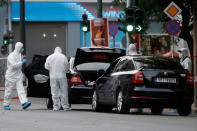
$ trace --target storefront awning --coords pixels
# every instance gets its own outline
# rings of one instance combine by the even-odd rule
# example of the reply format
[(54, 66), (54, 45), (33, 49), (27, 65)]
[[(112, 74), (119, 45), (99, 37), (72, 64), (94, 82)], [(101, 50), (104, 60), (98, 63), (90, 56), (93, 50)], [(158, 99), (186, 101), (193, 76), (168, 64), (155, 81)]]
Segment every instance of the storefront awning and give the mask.
[[(81, 21), (82, 19), (82, 15), (85, 11), (88, 16), (88, 19), (91, 19), (96, 18), (96, 15), (87, 7), (79, 2), (25, 2), (25, 20), (28, 21)], [(12, 2), (11, 9), (12, 7), (12, 21), (20, 21), (20, 3), (18, 2)]]

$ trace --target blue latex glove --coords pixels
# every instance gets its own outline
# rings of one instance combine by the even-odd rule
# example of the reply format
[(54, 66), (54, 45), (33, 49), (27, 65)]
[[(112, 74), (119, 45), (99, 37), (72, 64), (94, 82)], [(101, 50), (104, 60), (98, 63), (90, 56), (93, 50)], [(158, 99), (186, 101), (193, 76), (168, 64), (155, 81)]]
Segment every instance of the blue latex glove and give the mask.
[(23, 59), (22, 62), (22, 64), (27, 63), (27, 59)]

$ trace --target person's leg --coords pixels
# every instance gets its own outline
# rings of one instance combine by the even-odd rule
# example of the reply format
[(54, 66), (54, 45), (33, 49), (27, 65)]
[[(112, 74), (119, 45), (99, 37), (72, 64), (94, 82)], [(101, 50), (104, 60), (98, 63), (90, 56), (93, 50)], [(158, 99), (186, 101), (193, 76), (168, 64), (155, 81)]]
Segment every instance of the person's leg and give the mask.
[(56, 79), (50, 79), (51, 92), (52, 96), (53, 104), (53, 110), (59, 110), (60, 108), (60, 100), (59, 93), (60, 95), (59, 91), (59, 87)]
[(4, 99), (4, 106), (9, 106), (11, 101), (11, 97), (12, 91), (16, 84), (13, 82), (11, 82), (7, 80), (5, 82), (5, 86)]
[(66, 77), (65, 79), (63, 78), (59, 80), (60, 84), (61, 96), (61, 104), (64, 110), (69, 110), (70, 109), (68, 99), (68, 85)]
[(20, 101), (22, 105), (26, 103), (27, 101), (28, 103), (28, 101), (25, 90), (23, 84), (22, 77), (18, 82), (17, 80), (16, 87), (19, 98)]

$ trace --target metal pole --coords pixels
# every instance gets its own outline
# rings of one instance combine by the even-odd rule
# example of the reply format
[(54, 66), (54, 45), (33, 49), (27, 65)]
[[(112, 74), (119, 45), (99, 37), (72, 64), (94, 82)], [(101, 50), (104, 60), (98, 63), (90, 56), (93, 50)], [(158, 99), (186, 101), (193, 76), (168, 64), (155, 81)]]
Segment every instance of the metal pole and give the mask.
[(26, 54), (26, 40), (25, 37), (26, 39), (25, 30), (25, 4), (24, 0), (20, 0), (20, 41), (23, 43), (24, 47), (24, 54)]
[(86, 47), (86, 32), (83, 32), (83, 47)]
[(115, 48), (115, 36), (113, 36), (113, 48)]
[[(14, 33), (12, 31), (12, 27), (11, 14), (11, 4), (10, 0), (8, 0), (8, 29), (9, 33)], [(9, 44), (8, 51), (9, 55), (12, 51), (12, 44), (14, 44), (10, 42)]]
[(97, 14), (98, 18), (102, 18), (102, 0), (97, 0)]
[(172, 36), (172, 58), (174, 58), (174, 45), (175, 39), (174, 41), (174, 36)]
[[(126, 31), (126, 49), (129, 47), (130, 40), (129, 35), (128, 31), (127, 33)], [(131, 6), (131, 0), (127, 0), (126, 4), (126, 8), (129, 8), (127, 7)], [(126, 55), (128, 54), (128, 50), (126, 50)]]
[(194, 33), (193, 38), (194, 36), (193, 48), (194, 46), (193, 51), (193, 56), (194, 54), (193, 60), (194, 66), (193, 70), (194, 68), (194, 74), (193, 72), (194, 76), (194, 107), (197, 108), (197, 1), (195, 0), (193, 0), (194, 8), (194, 28), (193, 26)]

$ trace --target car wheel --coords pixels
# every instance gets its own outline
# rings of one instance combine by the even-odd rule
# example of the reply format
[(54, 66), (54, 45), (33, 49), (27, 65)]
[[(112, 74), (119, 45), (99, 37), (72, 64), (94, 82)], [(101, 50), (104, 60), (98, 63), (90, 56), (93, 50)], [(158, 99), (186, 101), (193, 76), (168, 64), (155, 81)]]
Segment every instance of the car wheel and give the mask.
[(52, 97), (48, 97), (50, 98), (46, 98), (46, 103), (47, 109), (53, 109), (53, 104)]
[(178, 112), (180, 116), (188, 116), (191, 112), (191, 105), (189, 104), (185, 105), (183, 105), (179, 107), (178, 108)]
[(152, 108), (151, 106), (151, 111), (153, 115), (161, 115), (163, 111), (163, 108), (159, 106), (153, 106)]
[(128, 105), (127, 106), (123, 99), (123, 92), (121, 90), (118, 92), (117, 100), (116, 104), (117, 103), (116, 105), (118, 114), (119, 113), (128, 113), (130, 109)]
[(97, 95), (96, 90), (93, 91), (92, 102), (92, 110), (98, 112), (102, 110), (101, 107), (102, 106), (98, 103), (98, 99)]

